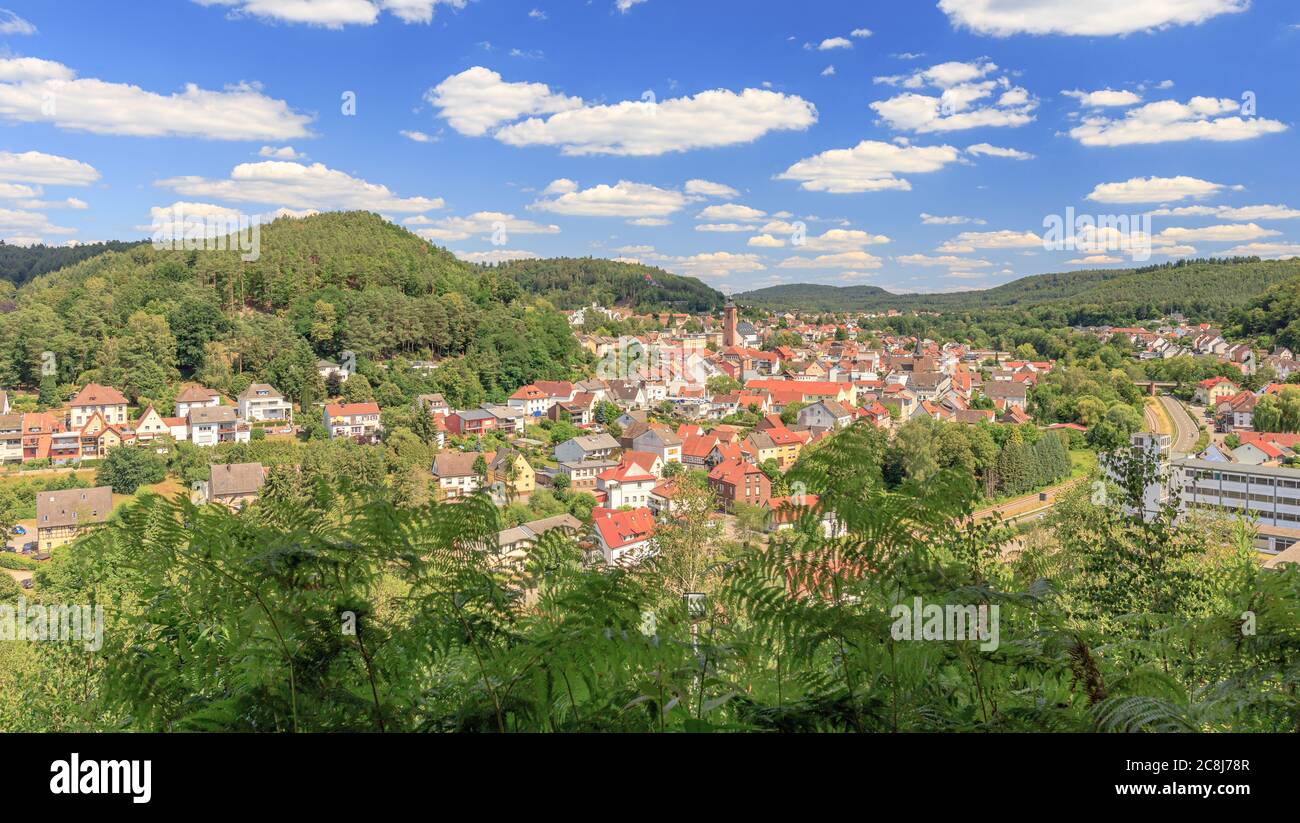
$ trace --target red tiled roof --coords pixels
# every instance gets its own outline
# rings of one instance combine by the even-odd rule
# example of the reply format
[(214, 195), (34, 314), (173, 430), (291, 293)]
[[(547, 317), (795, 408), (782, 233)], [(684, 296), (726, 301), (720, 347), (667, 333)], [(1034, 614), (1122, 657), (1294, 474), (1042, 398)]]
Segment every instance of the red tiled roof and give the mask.
[(648, 508), (640, 508), (627, 511), (618, 511), (599, 507), (592, 510), (593, 524), (600, 536), (603, 543), (611, 549), (616, 549), (651, 538), (654, 531), (654, 519)]
[(127, 404), (127, 400), (117, 389), (90, 382), (70, 402), (70, 406), (94, 406)]

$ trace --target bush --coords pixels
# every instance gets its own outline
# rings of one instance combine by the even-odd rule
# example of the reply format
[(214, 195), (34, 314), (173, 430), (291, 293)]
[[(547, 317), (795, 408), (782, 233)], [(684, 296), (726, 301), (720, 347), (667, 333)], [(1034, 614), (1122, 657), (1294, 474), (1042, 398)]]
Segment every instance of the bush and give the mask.
[(134, 494), (140, 485), (159, 483), (166, 477), (166, 462), (161, 456), (149, 449), (126, 446), (119, 446), (111, 451), (98, 469), (96, 479), (97, 484), (111, 486), (114, 493), (123, 494)]
[[(0, 552), (0, 568), (10, 569), (24, 571), (34, 571), (37, 567), (36, 562), (12, 552)], [(8, 574), (3, 577), (9, 578)]]

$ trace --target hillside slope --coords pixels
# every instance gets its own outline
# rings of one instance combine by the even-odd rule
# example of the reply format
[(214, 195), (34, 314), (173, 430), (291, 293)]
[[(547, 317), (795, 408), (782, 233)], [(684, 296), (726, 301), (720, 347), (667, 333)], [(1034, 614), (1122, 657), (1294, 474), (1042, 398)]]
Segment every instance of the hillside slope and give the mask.
[(888, 309), (954, 312), (988, 309), (1011, 309), (1059, 302), (1062, 308), (1111, 316), (1152, 316), (1175, 311), (1223, 315), (1256, 297), (1275, 284), (1300, 275), (1300, 261), (1261, 260), (1255, 257), (1217, 260), (1191, 260), (1139, 268), (1079, 271), (1029, 276), (990, 289), (940, 294), (895, 294), (870, 286), (839, 287), (809, 284), (783, 285), (736, 295), (739, 303), (763, 308), (808, 311), (883, 311)]
[(596, 302), (603, 305), (628, 307), (639, 311), (661, 309), (683, 312), (704, 312), (720, 308), (725, 300), (724, 295), (695, 278), (679, 276), (652, 266), (589, 257), (518, 260), (501, 264), (490, 269), (514, 280), (529, 294), (546, 298), (561, 309), (573, 309)]

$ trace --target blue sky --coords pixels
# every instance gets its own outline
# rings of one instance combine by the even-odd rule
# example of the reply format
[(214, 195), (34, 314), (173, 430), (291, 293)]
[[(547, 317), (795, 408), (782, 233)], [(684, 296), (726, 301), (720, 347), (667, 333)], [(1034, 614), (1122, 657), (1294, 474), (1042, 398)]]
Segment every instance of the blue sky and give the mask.
[[(148, 237), (181, 210), (188, 217), (367, 207), (472, 260), (565, 255), (634, 259), (699, 277), (726, 292), (790, 282), (877, 285), (895, 291), (943, 291), (996, 285), (1027, 274), (1195, 256), (1248, 253), (1271, 257), (1300, 255), (1300, 194), (1295, 193), (1299, 9), (1285, 0), (919, 0), (905, 3), (820, 3), (507, 0), (142, 0), (130, 3), (0, 0), (0, 239), (55, 243)], [(1150, 230), (1082, 232), (1075, 248), (1045, 248), (1044, 219), (1068, 210), (1097, 217), (1150, 215)]]

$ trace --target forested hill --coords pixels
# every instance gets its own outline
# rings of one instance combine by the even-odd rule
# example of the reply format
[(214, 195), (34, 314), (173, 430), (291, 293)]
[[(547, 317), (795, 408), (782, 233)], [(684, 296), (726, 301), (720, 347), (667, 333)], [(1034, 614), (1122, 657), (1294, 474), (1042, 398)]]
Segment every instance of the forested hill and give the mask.
[(132, 247), (138, 243), (116, 241), (68, 246), (49, 246), (41, 244), (26, 246), (10, 245), (0, 240), (0, 279), (17, 285), (21, 285), (40, 275), (57, 270), (107, 251), (121, 251)]
[[(260, 258), (242, 263), (239, 250), (162, 251), (147, 243), (122, 251), (104, 253), (33, 280), (19, 289), (9, 310), (0, 315), (0, 386), (36, 386), (57, 392), (92, 380), (120, 388), (133, 400), (161, 400), (164, 408), (182, 377), (234, 395), (252, 380), (270, 382), (305, 408), (321, 399), (324, 388), (315, 367), (317, 358), (338, 359), (346, 350), (354, 353), (373, 381), (391, 381), (388, 396), (400, 402), (397, 392), (442, 391), (452, 404), (471, 405), (504, 398), (518, 386), (536, 379), (566, 379), (585, 358), (561, 312), (524, 294), (515, 283), (493, 271), (478, 270), (401, 227), (366, 212), (334, 212), (299, 219), (281, 218), (260, 228)], [(427, 379), (376, 366), (397, 359), (434, 359), (441, 364)], [(44, 350), (56, 353), (57, 386), (47, 386), (40, 369)]]
[(1257, 258), (1185, 260), (1140, 268), (1078, 271), (1029, 276), (990, 289), (940, 294), (895, 294), (870, 286), (839, 287), (808, 284), (783, 285), (736, 295), (740, 304), (768, 309), (812, 312), (910, 310), (956, 312), (986, 309), (1012, 309), (1055, 303), (1068, 312), (1097, 320), (1152, 317), (1176, 311), (1198, 316), (1227, 316), (1275, 284), (1300, 275), (1300, 261), (1261, 260)]
[(514, 280), (529, 294), (541, 296), (563, 309), (575, 309), (595, 302), (608, 306), (624, 306), (638, 310), (667, 309), (682, 312), (702, 312), (721, 308), (725, 299), (722, 294), (695, 278), (671, 274), (659, 268), (639, 264), (587, 257), (516, 260), (488, 268)]

